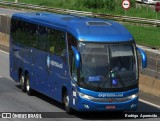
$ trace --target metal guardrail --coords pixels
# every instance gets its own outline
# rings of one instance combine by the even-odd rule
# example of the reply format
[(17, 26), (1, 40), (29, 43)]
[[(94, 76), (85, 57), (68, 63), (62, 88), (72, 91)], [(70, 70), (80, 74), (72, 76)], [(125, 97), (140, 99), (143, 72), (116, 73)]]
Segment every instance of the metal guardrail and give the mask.
[(35, 5), (31, 4), (19, 3), (12, 2), (2, 1), (0, 0), (0, 4), (3, 5), (12, 6), (13, 7), (17, 7), (29, 9), (39, 10), (46, 11), (54, 12), (59, 13), (75, 14), (77, 14), (91, 16), (93, 15), (92, 12), (79, 11), (75, 10), (64, 9), (51, 7), (43, 6)]
[[(147, 66), (148, 64), (147, 68), (143, 69), (142, 70), (141, 66), (139, 66), (140, 72), (141, 74), (150, 76), (151, 77), (155, 78), (160, 79), (160, 53), (155, 53), (145, 50), (145, 51), (147, 55), (147, 64), (148, 62)], [(139, 65), (141, 65), (141, 58), (139, 55)]]
[(82, 11), (73, 10), (65, 9), (50, 7), (36, 5), (30, 4), (21, 3), (9, 2), (0, 0), (0, 4), (3, 5), (11, 6), (14, 7), (18, 7), (28, 9), (39, 10), (43, 11), (47, 11), (51, 12), (60, 13), (73, 14), (82, 15), (94, 17), (109, 19), (115, 20), (123, 22), (137, 23), (138, 24), (145, 25), (143, 24), (147, 25), (151, 25), (156, 27), (160, 27), (160, 20), (153, 19), (149, 19), (136, 17), (122, 16), (118, 15), (104, 14), (95, 13)]

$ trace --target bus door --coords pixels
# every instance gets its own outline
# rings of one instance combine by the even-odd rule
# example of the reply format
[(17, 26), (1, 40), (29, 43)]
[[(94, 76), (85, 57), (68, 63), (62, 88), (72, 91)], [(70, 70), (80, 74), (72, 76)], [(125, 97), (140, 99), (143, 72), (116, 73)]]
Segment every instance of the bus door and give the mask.
[(70, 90), (71, 90), (69, 94), (70, 94), (70, 103), (72, 106), (70, 107), (75, 107), (76, 109), (77, 102), (76, 100), (77, 98), (75, 94), (76, 90), (77, 76), (78, 78), (77, 74), (78, 76), (78, 67), (74, 66), (77, 65), (79, 65), (75, 62), (81, 63), (79, 62), (78, 62), (77, 58), (81, 59), (80, 58), (78, 51), (76, 50), (77, 48), (77, 42), (76, 38), (71, 34), (69, 33), (67, 34), (68, 50), (69, 63), (70, 73), (71, 83), (72, 87), (71, 85)]
[(65, 38), (65, 33), (57, 30), (52, 30), (52, 34), (48, 36), (51, 36), (49, 40), (50, 42), (50, 53), (47, 57), (47, 61), (48, 73), (48, 90), (50, 94), (49, 95), (55, 99), (59, 101), (61, 101), (61, 93), (62, 87), (63, 85), (67, 85), (68, 81), (69, 81), (67, 61), (67, 52)]

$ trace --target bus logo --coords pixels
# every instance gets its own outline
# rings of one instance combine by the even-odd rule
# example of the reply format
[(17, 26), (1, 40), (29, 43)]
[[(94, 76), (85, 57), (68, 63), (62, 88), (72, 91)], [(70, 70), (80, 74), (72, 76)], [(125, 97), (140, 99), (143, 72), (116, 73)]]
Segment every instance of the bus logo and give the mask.
[(63, 63), (59, 63), (55, 61), (51, 60), (50, 63), (51, 65), (61, 69), (63, 68)]
[(62, 64), (54, 61), (50, 59), (50, 56), (48, 54), (47, 59), (47, 66), (49, 69), (50, 65), (51, 65), (61, 69), (63, 68), (63, 62)]

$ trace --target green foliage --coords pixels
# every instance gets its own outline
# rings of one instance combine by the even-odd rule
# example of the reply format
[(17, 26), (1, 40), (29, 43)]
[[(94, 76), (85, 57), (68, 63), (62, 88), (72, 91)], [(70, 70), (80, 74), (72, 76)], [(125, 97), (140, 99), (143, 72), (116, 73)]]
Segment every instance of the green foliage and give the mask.
[(136, 0), (130, 0), (131, 3), (131, 7), (135, 7)]
[(126, 28), (131, 32), (135, 39), (136, 43), (148, 46), (153, 47), (159, 48), (160, 46), (160, 38), (159, 36), (160, 28), (156, 27), (151, 27), (137, 26), (130, 24), (125, 24)]
[(79, 1), (78, 4), (79, 2), (81, 6), (91, 9), (103, 9), (114, 10), (115, 8), (115, 0), (77, 0)]
[[(160, 19), (160, 13), (157, 13), (152, 9), (147, 6), (145, 7), (141, 7), (143, 6), (136, 8), (135, 4), (136, 0), (130, 0), (131, 2), (131, 7), (130, 9), (126, 11), (123, 9), (122, 8), (122, 0), (19, 0), (17, 1), (21, 3), (34, 4), (41, 5), (45, 6), (61, 8), (70, 9), (80, 10), (84, 11), (88, 11), (96, 13), (104, 13), (116, 15), (123, 15), (137, 17), (147, 18), (154, 19)], [(6, 1), (10, 1), (15, 2), (15, 0), (3, 0)]]

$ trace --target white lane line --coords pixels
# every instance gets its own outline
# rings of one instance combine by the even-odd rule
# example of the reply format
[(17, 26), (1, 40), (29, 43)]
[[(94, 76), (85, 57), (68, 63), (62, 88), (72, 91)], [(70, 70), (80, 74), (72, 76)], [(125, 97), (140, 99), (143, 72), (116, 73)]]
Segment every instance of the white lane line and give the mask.
[(145, 100), (139, 99), (139, 101), (147, 104), (157, 108), (160, 109), (160, 106), (156, 104), (146, 101)]
[(10, 54), (9, 53), (2, 50), (0, 50), (0, 52), (2, 52), (6, 54)]
[(6, 14), (0, 13), (0, 15), (5, 16), (6, 16)]

